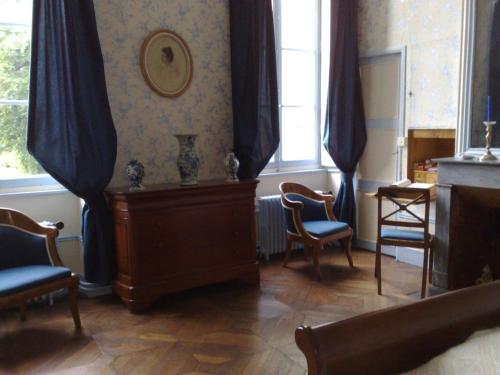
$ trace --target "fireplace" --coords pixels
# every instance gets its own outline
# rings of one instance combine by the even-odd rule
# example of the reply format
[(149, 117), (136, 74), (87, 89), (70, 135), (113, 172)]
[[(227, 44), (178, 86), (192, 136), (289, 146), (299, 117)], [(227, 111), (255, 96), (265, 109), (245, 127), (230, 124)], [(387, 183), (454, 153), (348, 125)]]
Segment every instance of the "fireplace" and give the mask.
[(465, 186), (453, 186), (451, 200), (450, 247), (454, 248), (453, 255), (449, 260), (448, 270), (451, 289), (455, 289), (474, 285), (484, 272), (484, 278), (490, 275), (494, 278), (500, 278), (500, 190)]
[(435, 255), (433, 269), (433, 284), (437, 287), (451, 290), (466, 287), (491, 278), (500, 279), (500, 162), (487, 162), (464, 161), (451, 158), (438, 159), (439, 165), (438, 195), (436, 218), (436, 232)]

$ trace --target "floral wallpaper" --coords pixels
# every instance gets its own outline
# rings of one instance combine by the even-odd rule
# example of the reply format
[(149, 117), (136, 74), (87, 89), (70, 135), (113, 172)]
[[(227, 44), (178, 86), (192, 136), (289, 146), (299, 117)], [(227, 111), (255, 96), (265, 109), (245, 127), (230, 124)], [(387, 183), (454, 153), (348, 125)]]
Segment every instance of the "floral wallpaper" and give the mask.
[(406, 81), (406, 127), (441, 128), (455, 128), (457, 124), (459, 83), (460, 51), (462, 0), (359, 0), (359, 46), (361, 56), (406, 46), (407, 50)]
[[(224, 177), (223, 158), (232, 147), (232, 119), (230, 66), (229, 13), (228, 0), (95, 0), (95, 7), (99, 34), (104, 60), (109, 99), (118, 138), (118, 155), (111, 186), (127, 185), (125, 167), (130, 159), (136, 158), (145, 165), (144, 184), (175, 182), (180, 180), (176, 165), (179, 149), (177, 141), (173, 135), (179, 133), (195, 133), (199, 135), (196, 144), (196, 150), (200, 160), (200, 180)], [(162, 28), (173, 30), (181, 36), (189, 46), (193, 60), (193, 78), (190, 86), (184, 94), (176, 98), (161, 97), (152, 91), (143, 79), (139, 63), (139, 54), (142, 43), (149, 33)]]

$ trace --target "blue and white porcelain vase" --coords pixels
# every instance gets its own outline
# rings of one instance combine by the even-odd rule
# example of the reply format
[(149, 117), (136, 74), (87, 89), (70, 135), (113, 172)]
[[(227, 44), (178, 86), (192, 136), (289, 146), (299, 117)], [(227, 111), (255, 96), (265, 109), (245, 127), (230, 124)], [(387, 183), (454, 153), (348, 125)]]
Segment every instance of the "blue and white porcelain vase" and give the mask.
[(177, 165), (181, 178), (181, 185), (195, 185), (198, 183), (198, 179), (199, 159), (196, 153), (194, 146), (197, 135), (195, 134), (177, 134), (173, 135), (178, 139), (180, 149), (179, 154), (177, 161)]
[(126, 173), (128, 177), (129, 181), (129, 190), (141, 190), (145, 187), (141, 184), (143, 178), (145, 174), (144, 167), (142, 163), (135, 159), (131, 159), (126, 168)]
[(228, 177), (226, 181), (231, 182), (237, 182), (238, 180), (237, 174), (239, 167), (239, 161), (236, 156), (234, 152), (231, 152), (225, 157), (224, 162)]

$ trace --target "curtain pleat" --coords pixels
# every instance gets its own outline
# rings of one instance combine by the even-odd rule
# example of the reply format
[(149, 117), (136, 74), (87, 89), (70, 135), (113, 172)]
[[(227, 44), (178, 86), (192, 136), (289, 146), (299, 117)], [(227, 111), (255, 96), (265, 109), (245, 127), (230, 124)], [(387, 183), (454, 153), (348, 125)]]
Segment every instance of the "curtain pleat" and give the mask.
[(255, 178), (267, 164), (279, 145), (279, 124), (277, 79), (275, 45), (272, 6), (272, 0), (230, 0), (230, 23), (232, 86), (234, 142), (234, 151), (240, 162), (238, 175), (239, 179)]
[(363, 153), (366, 144), (367, 138), (359, 69), (357, 37), (357, 0), (331, 0), (331, 34), (329, 84), (323, 143), (336, 165), (342, 172), (341, 185), (334, 206), (335, 214), (338, 220), (346, 222), (355, 230), (356, 226), (356, 215), (355, 194), (353, 186), (353, 180), (357, 165)]
[(34, 0), (32, 32), (32, 48), (27, 149), (47, 172), (70, 191), (85, 200), (86, 204), (82, 214), (82, 230), (84, 249), (85, 281), (106, 285), (110, 283), (112, 277), (113, 231), (111, 215), (106, 203), (103, 192), (112, 177), (116, 156), (117, 141), (106, 89), (103, 60), (97, 30), (94, 8), (92, 0)]

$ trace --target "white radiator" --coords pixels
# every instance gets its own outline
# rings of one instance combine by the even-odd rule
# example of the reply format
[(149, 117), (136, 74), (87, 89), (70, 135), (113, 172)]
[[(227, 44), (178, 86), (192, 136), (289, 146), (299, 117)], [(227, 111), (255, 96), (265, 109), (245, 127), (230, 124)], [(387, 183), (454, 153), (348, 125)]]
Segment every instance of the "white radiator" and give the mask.
[[(285, 252), (286, 244), (286, 223), (284, 210), (281, 204), (280, 195), (274, 195), (268, 196), (259, 197), (257, 202), (258, 206), (257, 225), (257, 242), (259, 255), (263, 255), (268, 260), (270, 255), (272, 255)], [(294, 242), (291, 249), (301, 248), (302, 246), (298, 243)]]

